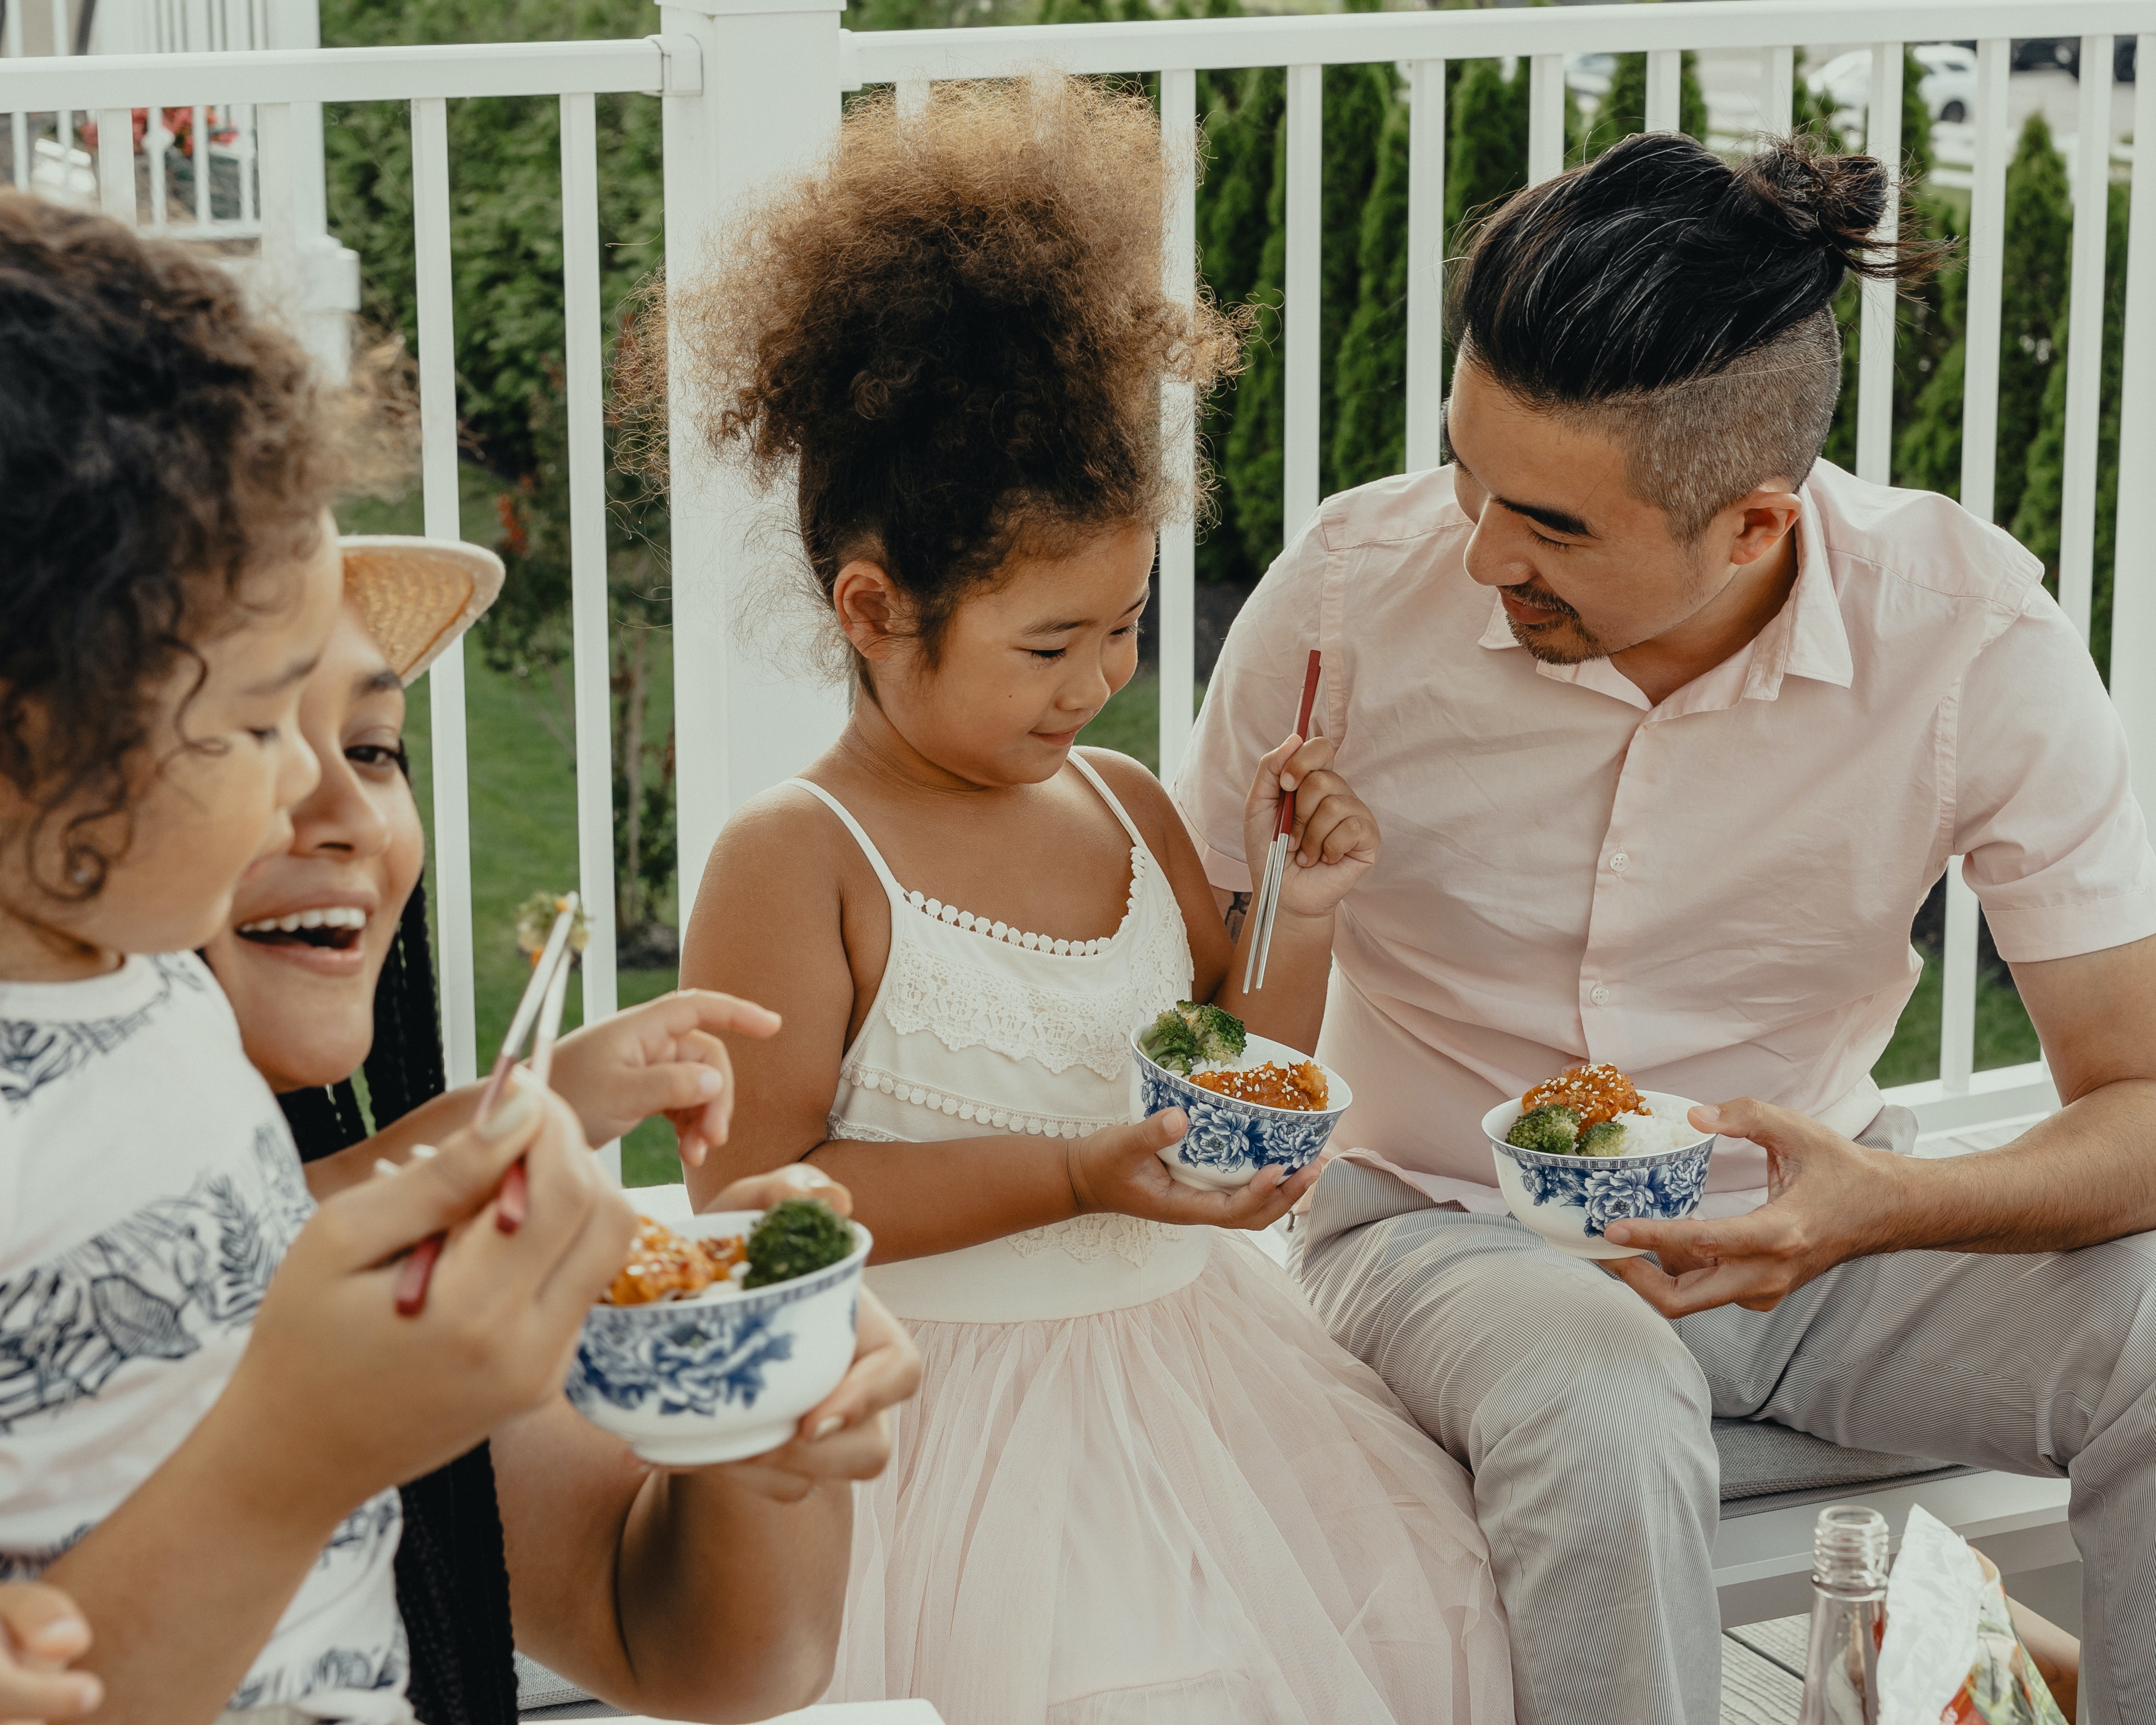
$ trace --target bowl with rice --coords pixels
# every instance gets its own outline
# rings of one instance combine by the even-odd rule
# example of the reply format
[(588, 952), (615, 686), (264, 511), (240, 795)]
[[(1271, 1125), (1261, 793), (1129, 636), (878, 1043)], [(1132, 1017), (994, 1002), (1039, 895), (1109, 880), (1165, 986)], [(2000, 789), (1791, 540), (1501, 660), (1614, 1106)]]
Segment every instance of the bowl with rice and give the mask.
[(661, 1466), (702, 1466), (762, 1454), (789, 1440), (800, 1418), (839, 1384), (853, 1358), (862, 1269), (873, 1244), (868, 1230), (813, 1199), (793, 1199), (764, 1212), (717, 1212), (679, 1218), (670, 1226), (644, 1216), (629, 1256), (603, 1299), (589, 1312), (564, 1385), (569, 1400), (587, 1420), (625, 1440), (640, 1458)]
[(1246, 1032), (1241, 1022), (1219, 1008), (1179, 1002), (1132, 1034), (1140, 1118), (1172, 1108), (1183, 1108), (1190, 1123), (1183, 1138), (1158, 1153), (1173, 1180), (1208, 1191), (1239, 1189), (1269, 1165), (1291, 1175), (1320, 1155), (1353, 1096), (1338, 1076), (1301, 1051)]
[(1676, 1220), (1694, 1212), (1704, 1189), (1716, 1136), (1689, 1124), (1693, 1101), (1671, 1094), (1638, 1090), (1613, 1066), (1600, 1065), (1573, 1069), (1488, 1111), (1482, 1119), (1500, 1185), (1512, 1214), (1556, 1250), (1577, 1257), (1604, 1260), (1642, 1255), (1645, 1249), (1613, 1245), (1604, 1237), (1608, 1224), (1620, 1219)]

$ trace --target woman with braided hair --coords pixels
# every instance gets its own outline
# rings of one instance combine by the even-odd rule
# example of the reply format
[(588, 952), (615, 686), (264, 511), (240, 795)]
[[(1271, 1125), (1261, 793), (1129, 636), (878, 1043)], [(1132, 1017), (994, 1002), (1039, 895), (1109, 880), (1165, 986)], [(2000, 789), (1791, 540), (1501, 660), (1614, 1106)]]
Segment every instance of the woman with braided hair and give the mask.
[[(677, 1472), (650, 1468), (555, 1396), (447, 1466), (405, 1486), (396, 1591), (411, 1654), (410, 1700), (424, 1725), (512, 1725), (517, 1715), (513, 1645), (603, 1699), (675, 1718), (761, 1717), (803, 1704), (821, 1688), (834, 1645), (850, 1527), (850, 1492), (817, 1486), (875, 1476), (890, 1452), (884, 1408), (911, 1392), (918, 1360), (902, 1331), (865, 1295), (855, 1366), (785, 1448), (740, 1464)], [(278, 1093), (318, 1198), (372, 1175), (381, 1158), (403, 1162), (472, 1116), (479, 1086), (447, 1092), (420, 868), (424, 845), (402, 742), (405, 685), (483, 611), (501, 583), (500, 562), (473, 547), (409, 541), (346, 540), (344, 614), (300, 701), (300, 725), (323, 768), (317, 789), (294, 811), (292, 846), (256, 866), (239, 886), (228, 926), (204, 952), (231, 1000), (248, 1055)], [(668, 1114), (691, 1162), (726, 1137), (732, 1106), (730, 1067), (713, 1029), (754, 1037), (776, 1029), (776, 1017), (742, 1000), (696, 992), (665, 997), (562, 1039), (551, 1080), (601, 1143), (654, 1113)], [(843, 1209), (845, 1189), (814, 1173), (738, 1183), (729, 1198), (756, 1209), (807, 1188)], [(362, 1109), (352, 1075), (363, 1065), (368, 1110)]]

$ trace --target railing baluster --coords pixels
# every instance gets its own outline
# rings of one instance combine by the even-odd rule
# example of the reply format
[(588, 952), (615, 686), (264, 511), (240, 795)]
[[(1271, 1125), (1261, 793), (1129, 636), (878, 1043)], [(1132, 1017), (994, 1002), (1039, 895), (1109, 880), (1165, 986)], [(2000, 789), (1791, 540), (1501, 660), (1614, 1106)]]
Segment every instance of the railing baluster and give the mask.
[(213, 214), (208, 147), (209, 109), (198, 105), (192, 110), (192, 204), (195, 222), (206, 225), (212, 220)]
[[(415, 251), (425, 532), (433, 538), (461, 538), (445, 99), (424, 96), (411, 102)], [(433, 889), (438, 922), (441, 1005), (448, 1081), (454, 1087), (476, 1077), (476, 1035), (464, 642), (452, 644), (429, 671), (431, 701), (431, 768), (434, 778), (435, 875)]]
[(1969, 1089), (1974, 1071), (1974, 1017), (1976, 996), (1979, 901), (1962, 875), (1962, 857), (1950, 858), (1947, 871), (1939, 1077), (1945, 1091), (1964, 1094)]
[(2059, 578), (2059, 603), (2085, 640), (2090, 636), (2094, 545), (2111, 139), (2112, 42), (2109, 36), (2089, 36), (2082, 39), (2066, 367), (2066, 393)]
[(299, 302), (298, 189), (293, 152), (294, 116), (290, 103), (264, 104), (258, 117), (262, 156), (259, 254), (265, 298), (272, 302), (295, 307)]
[(1409, 87), (1410, 105), (1406, 344), (1405, 462), (1409, 473), (1435, 468), (1440, 464), (1443, 394), (1442, 358), (1445, 146), (1445, 61), (1428, 59), (1410, 63)]
[[(74, 146), (74, 113), (63, 108), (55, 113), (55, 138), (59, 151), (59, 166), (63, 196), (71, 196), (72, 153)], [(69, 0), (52, 0), (50, 11), (54, 56), (68, 55), (71, 50), (69, 8)], [(13, 0), (15, 4), (27, 4), (28, 0)]]
[(136, 220), (131, 110), (122, 108), (99, 110), (95, 115), (98, 136), (97, 176), (100, 208), (104, 213), (133, 228)]
[(2005, 241), (2005, 186), (2008, 153), (2008, 79), (2010, 43), (2001, 38), (1979, 42), (1974, 114), (1975, 137), (1966, 281), (1968, 299), (1960, 501), (1982, 521), (1990, 521), (1994, 508)]
[[(588, 1026), (613, 1016), (618, 1006), (614, 840), (613, 824), (611, 666), (595, 99), (588, 93), (561, 97), (564, 296), (579, 886), (589, 937), (582, 961), (583, 1021)], [(618, 1183), (621, 1174), (619, 1140), (599, 1147), (600, 1160)], [(641, 739), (628, 740), (627, 757), (637, 761)], [(641, 786), (632, 778), (629, 794), (637, 795)]]
[(1773, 136), (1786, 135), (1794, 129), (1794, 49), (1783, 45), (1762, 51), (1762, 92), (1760, 104), (1760, 126), (1762, 131)]
[(1681, 130), (1681, 50), (1656, 49), (1647, 54), (1645, 128), (1647, 132), (1674, 133)]
[(2138, 39), (2133, 126), (2136, 169), (2132, 181), (2120, 397), (2119, 474), (2110, 677), (2112, 695), (2128, 737), (2134, 788), (2143, 811), (2156, 811), (2156, 490), (2147, 480), (2156, 470), (2156, 32)]
[(163, 124), (163, 109), (153, 106), (147, 111), (145, 139), (145, 153), (147, 157), (150, 218), (152, 228), (162, 231), (168, 223), (167, 189), (167, 154), (171, 136)]
[[(1172, 785), (1187, 752), (1193, 724), (1192, 693), (1195, 682), (1194, 578), (1194, 521), (1185, 520), (1168, 523), (1162, 530), (1159, 548), (1157, 730), (1160, 779)], [(1191, 305), (1197, 291), (1196, 197), (1196, 73), (1190, 69), (1168, 69), (1161, 73), (1160, 90), (1163, 157), (1170, 169), (1163, 218), (1163, 285), (1171, 303)], [(1194, 396), (1189, 386), (1170, 380), (1163, 388), (1163, 431), (1170, 471), (1194, 475), (1197, 451)]]
[(254, 222), (258, 216), (255, 174), (259, 158), (255, 115), (251, 104), (232, 110), (237, 128), (236, 147), (239, 173), (239, 220), (244, 223)]
[[(1893, 282), (1867, 280), (1862, 284), (1859, 390), (1857, 470), (1860, 477), (1874, 483), (1888, 484), (1891, 474), (1897, 297)], [(1896, 41), (1874, 47), (1866, 141), (1866, 152), (1887, 163), (1889, 187), (1886, 208), (1877, 230), (1881, 239), (1893, 239), (1899, 227), (1899, 170), (1903, 46)]]
[[(19, 190), (29, 185), (30, 146), (28, 114), (18, 110), (10, 114), (13, 182)], [(8, 58), (18, 60), (24, 58), (22, 17), (23, 0), (17, 0), (6, 7), (3, 51)]]
[(1282, 536), (1284, 542), (1292, 541), (1315, 513), (1320, 497), (1320, 349), (1322, 279), (1322, 68), (1312, 64), (1287, 68), (1286, 100), (1287, 146), (1286, 291), (1284, 308), (1286, 377)]
[(1565, 112), (1568, 98), (1562, 54), (1539, 54), (1532, 56), (1528, 68), (1530, 116), (1527, 170), (1529, 184), (1537, 184), (1563, 171), (1566, 141)]

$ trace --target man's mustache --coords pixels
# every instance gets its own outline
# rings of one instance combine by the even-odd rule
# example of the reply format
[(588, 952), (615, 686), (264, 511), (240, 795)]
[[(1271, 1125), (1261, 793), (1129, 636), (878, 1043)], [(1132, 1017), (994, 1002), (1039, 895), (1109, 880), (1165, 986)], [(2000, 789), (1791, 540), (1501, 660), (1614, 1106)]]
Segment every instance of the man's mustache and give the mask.
[(1578, 614), (1576, 609), (1553, 593), (1533, 588), (1529, 583), (1503, 587), (1501, 591), (1521, 603), (1578, 619)]

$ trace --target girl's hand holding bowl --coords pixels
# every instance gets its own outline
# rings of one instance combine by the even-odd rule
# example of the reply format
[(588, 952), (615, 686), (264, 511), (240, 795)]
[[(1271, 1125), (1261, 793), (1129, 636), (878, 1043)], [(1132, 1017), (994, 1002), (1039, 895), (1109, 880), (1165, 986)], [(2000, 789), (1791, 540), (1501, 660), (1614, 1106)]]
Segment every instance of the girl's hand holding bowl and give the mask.
[[(800, 1502), (827, 1481), (865, 1481), (880, 1476), (890, 1458), (892, 1441), (889, 1409), (915, 1394), (921, 1376), (921, 1358), (908, 1332), (865, 1286), (860, 1291), (854, 1359), (836, 1388), (801, 1418), (790, 1440), (766, 1454), (720, 1466), (734, 1482), (781, 1502)], [(850, 1215), (850, 1193), (810, 1163), (803, 1162), (731, 1183), (715, 1199), (716, 1209), (765, 1210), (790, 1197), (817, 1197), (842, 1215)]]
[(1278, 1167), (1258, 1169), (1249, 1181), (1233, 1190), (1198, 1189), (1172, 1178), (1167, 1159), (1188, 1128), (1188, 1118), (1179, 1107), (1170, 1107), (1128, 1125), (1108, 1127), (1068, 1142), (1066, 1168), (1075, 1209), (1078, 1214), (1121, 1214), (1175, 1225), (1208, 1225), (1250, 1230), (1264, 1230), (1286, 1213), (1317, 1177), (1314, 1166), (1295, 1173)]
[[(632, 1258), (615, 1293), (625, 1300), (639, 1278), (647, 1290), (667, 1287), (671, 1268), (691, 1262), (701, 1279), (712, 1277), (712, 1266), (684, 1242), (749, 1241), (746, 1281), (721, 1271), (698, 1291), (622, 1304), (599, 1302), (589, 1310), (565, 1386), (569, 1400), (589, 1420), (624, 1440), (644, 1460), (666, 1467), (700, 1466), (765, 1455), (796, 1440), (803, 1418), (839, 1388), (858, 1355), (862, 1269), (873, 1243), (865, 1228), (802, 1201), (801, 1183), (821, 1175), (779, 1175), (767, 1190), (738, 1183), (730, 1191), (747, 1197), (786, 1194), (767, 1210), (712, 1210), (689, 1218), (673, 1230), (657, 1230), (657, 1257)], [(819, 1245), (845, 1255), (801, 1272), (792, 1266)], [(756, 1235), (767, 1216), (774, 1230), (793, 1230), (797, 1215), (806, 1232)], [(855, 1402), (860, 1418), (874, 1412), (872, 1388)], [(845, 1414), (819, 1414), (824, 1439), (838, 1435), (828, 1422)], [(844, 1193), (827, 1183), (814, 1189), (821, 1199)]]
[[(1158, 1153), (1170, 1179), (1184, 1188), (1217, 1192), (1244, 1191), (1272, 1169), (1281, 1180), (1298, 1179), (1297, 1195), (1309, 1183), (1303, 1172), (1313, 1167), (1353, 1098), (1350, 1088), (1337, 1074), (1321, 1067), (1326, 1086), (1326, 1107), (1316, 1109), (1281, 1108), (1219, 1092), (1158, 1062), (1142, 1040), (1153, 1026), (1133, 1031), (1130, 1043), (1137, 1069), (1141, 1113), (1152, 1118), (1167, 1110), (1180, 1110), (1188, 1119), (1188, 1129)], [(1235, 1068), (1240, 1070), (1268, 1064), (1291, 1070), (1309, 1057), (1264, 1037), (1248, 1035)]]

